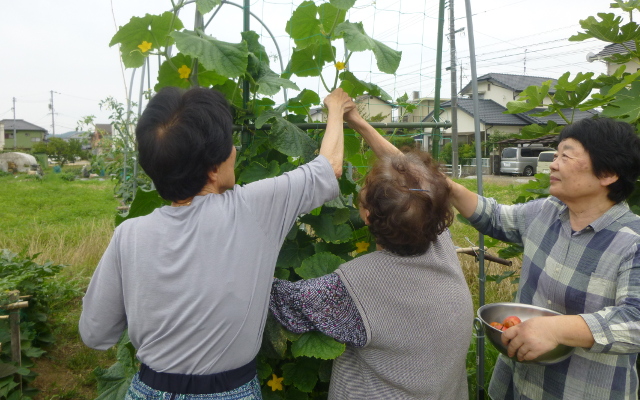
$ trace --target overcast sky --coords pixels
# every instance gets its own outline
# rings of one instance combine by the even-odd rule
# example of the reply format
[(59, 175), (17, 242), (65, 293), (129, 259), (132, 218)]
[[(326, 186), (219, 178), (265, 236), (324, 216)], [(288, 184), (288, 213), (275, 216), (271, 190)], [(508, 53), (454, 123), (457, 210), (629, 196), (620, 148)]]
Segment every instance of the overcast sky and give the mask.
[[(132, 70), (124, 70), (120, 62), (118, 48), (107, 46), (118, 27), (126, 24), (132, 16), (161, 13), (171, 8), (170, 0), (32, 0), (28, 1), (2, 1), (3, 20), (0, 26), (0, 120), (13, 118), (13, 98), (15, 98), (15, 116), (46, 129), (52, 134), (51, 95), (53, 90), (55, 134), (73, 131), (83, 116), (96, 115), (98, 123), (109, 123), (109, 113), (99, 108), (99, 102), (110, 96), (125, 104)], [(474, 27), (478, 76), (493, 72), (557, 78), (566, 71), (603, 73), (606, 69), (602, 62), (587, 63), (585, 54), (601, 50), (604, 44), (598, 41), (568, 42), (568, 37), (580, 31), (579, 20), (600, 12), (612, 12), (608, 0), (470, 0)], [(358, 0), (346, 18), (354, 22), (363, 21), (367, 34), (404, 53), (396, 76), (379, 73), (371, 53), (358, 53), (351, 58), (350, 68), (360, 79), (369, 80), (381, 86), (394, 98), (417, 91), (423, 96), (434, 96), (438, 10), (439, 0)], [(263, 21), (276, 37), (286, 66), (293, 45), (284, 30), (287, 19), (301, 0), (253, 0), (250, 10)], [(221, 40), (239, 43), (242, 29), (241, 9), (227, 3), (208, 26), (207, 33)], [(458, 67), (458, 84), (466, 85), (471, 79), (465, 0), (455, 0), (455, 28), (464, 30), (456, 35)], [(450, 65), (449, 44), (446, 40), (443, 46), (443, 73), (441, 97), (450, 98), (450, 77), (444, 68)], [(273, 42), (258, 20), (252, 19), (251, 28), (260, 34), (269, 54), (278, 54)], [(326, 94), (317, 78), (303, 80), (293, 77), (300, 87), (318, 91), (322, 97)], [(188, 29), (192, 29), (194, 9), (190, 6), (179, 15)], [(140, 82), (135, 81), (132, 98), (137, 102)], [(449, 13), (446, 9), (445, 34), (449, 29)], [(280, 73), (280, 63), (272, 62), (272, 69)]]

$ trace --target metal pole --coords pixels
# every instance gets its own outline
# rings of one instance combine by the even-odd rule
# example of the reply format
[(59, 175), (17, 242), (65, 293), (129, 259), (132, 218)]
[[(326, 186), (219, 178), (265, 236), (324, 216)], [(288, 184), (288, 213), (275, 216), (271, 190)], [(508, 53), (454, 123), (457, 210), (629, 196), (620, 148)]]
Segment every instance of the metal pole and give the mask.
[(452, 149), (452, 178), (458, 178), (458, 165), (459, 161), (458, 156), (458, 137), (457, 114), (457, 81), (456, 74), (457, 70), (456, 61), (455, 24), (454, 23), (454, 0), (449, 0), (449, 14), (450, 24), (449, 29), (451, 53), (450, 69), (451, 75), (451, 109), (452, 135), (451, 139)]
[[(441, 80), (442, 60), (442, 56), (444, 21), (445, 0), (440, 0), (438, 23), (437, 55), (436, 64), (436, 74), (434, 108), (434, 122), (440, 122), (440, 98)], [(432, 130), (432, 154), (434, 159), (438, 160), (440, 149), (440, 141), (441, 137), (440, 133), (440, 129), (437, 127)]]
[(55, 132), (54, 109), (53, 95), (54, 91), (52, 90), (50, 91), (51, 97), (51, 104), (50, 104), (52, 120), (52, 135), (55, 136)]
[(17, 142), (16, 123), (16, 109), (15, 105), (16, 101), (15, 97), (13, 97), (13, 130), (14, 146), (14, 150), (18, 149), (17, 148)]
[[(247, 33), (250, 29), (250, 0), (244, 0), (243, 13), (243, 31)], [(249, 82), (245, 79), (243, 82), (243, 107), (246, 111), (247, 109), (250, 97), (250, 89)], [(241, 134), (241, 144), (243, 150), (247, 148), (251, 142), (251, 134), (249, 131), (243, 130)]]
[[(469, 40), (470, 65), (472, 80), (473, 107), (475, 135), (477, 182), (479, 195), (483, 195), (482, 176), (482, 164), (481, 143), (479, 113), (478, 87), (477, 80), (474, 35), (470, 0), (465, 0), (468, 35)], [(484, 335), (479, 334), (477, 338), (477, 399), (484, 400), (485, 396), (484, 383), (484, 360), (485, 356), (484, 339)], [(484, 251), (478, 251), (479, 273), (479, 307), (485, 304), (485, 286)], [(478, 248), (484, 249), (484, 236), (479, 232)]]

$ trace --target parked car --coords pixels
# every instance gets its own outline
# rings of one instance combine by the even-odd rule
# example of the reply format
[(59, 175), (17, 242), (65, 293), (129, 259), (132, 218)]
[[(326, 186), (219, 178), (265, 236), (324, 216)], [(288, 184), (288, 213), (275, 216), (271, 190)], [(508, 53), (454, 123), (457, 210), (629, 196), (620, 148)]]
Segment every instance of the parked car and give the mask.
[(505, 148), (502, 152), (501, 158), (500, 173), (503, 174), (508, 174), (530, 176), (534, 175), (536, 173), (539, 154), (544, 151), (555, 151), (553, 148), (537, 146), (529, 146), (525, 147), (511, 147)]
[(537, 167), (537, 172), (542, 173), (549, 174), (550, 170), (550, 164), (553, 162), (556, 151), (544, 151), (539, 154), (538, 158)]

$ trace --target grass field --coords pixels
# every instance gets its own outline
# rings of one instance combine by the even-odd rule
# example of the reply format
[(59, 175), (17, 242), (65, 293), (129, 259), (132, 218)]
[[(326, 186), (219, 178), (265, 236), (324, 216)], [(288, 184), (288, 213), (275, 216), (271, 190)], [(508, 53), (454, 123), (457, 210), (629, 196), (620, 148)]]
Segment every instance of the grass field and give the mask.
[[(46, 173), (43, 180), (37, 180), (25, 175), (11, 176), (0, 176), (0, 201), (3, 206), (0, 216), (0, 249), (6, 248), (14, 252), (24, 251), (28, 254), (40, 253), (38, 260), (42, 262), (50, 260), (67, 266), (59, 278), (76, 282), (81, 289), (85, 288), (113, 232), (115, 209), (118, 203), (113, 194), (113, 182), (106, 180), (66, 181), (63, 174)], [(36, 360), (36, 371), (40, 374), (33, 383), (43, 392), (36, 398), (43, 400), (87, 400), (96, 398), (96, 384), (92, 371), (96, 366), (109, 367), (115, 360), (114, 350), (103, 352), (90, 349), (83, 345), (76, 330), (81, 308), (81, 298), (59, 305), (52, 316), (52, 321), (56, 343), (44, 356)], [(494, 182), (489, 180), (484, 183), (484, 195), (509, 203), (517, 191), (512, 180), (501, 180)], [(499, 284), (489, 282), (486, 286), (486, 303), (511, 300), (516, 287), (506, 280)], [(478, 301), (478, 264), (472, 256), (460, 255), (461, 263), (477, 307)], [(456, 221), (451, 228), (455, 244), (461, 247), (468, 247), (478, 242), (478, 233), (472, 228)], [(486, 263), (485, 267), (488, 274), (498, 274), (509, 269), (520, 268), (517, 259), (513, 268), (504, 267), (494, 263)], [(459, 181), (476, 192), (476, 182), (472, 180)], [(487, 357), (495, 357), (495, 351), (487, 344)]]

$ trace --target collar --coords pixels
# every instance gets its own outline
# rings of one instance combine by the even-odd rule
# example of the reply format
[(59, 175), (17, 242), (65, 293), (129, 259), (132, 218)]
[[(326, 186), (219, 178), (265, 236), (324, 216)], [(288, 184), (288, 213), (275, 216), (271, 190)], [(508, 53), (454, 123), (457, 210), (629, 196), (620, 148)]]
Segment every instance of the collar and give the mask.
[[(615, 204), (601, 216), (583, 229), (591, 228), (594, 232), (598, 232), (606, 228), (625, 214), (631, 210), (625, 200)], [(568, 206), (558, 199), (550, 195), (550, 199), (558, 206), (558, 219), (563, 223), (569, 223), (569, 211)]]

